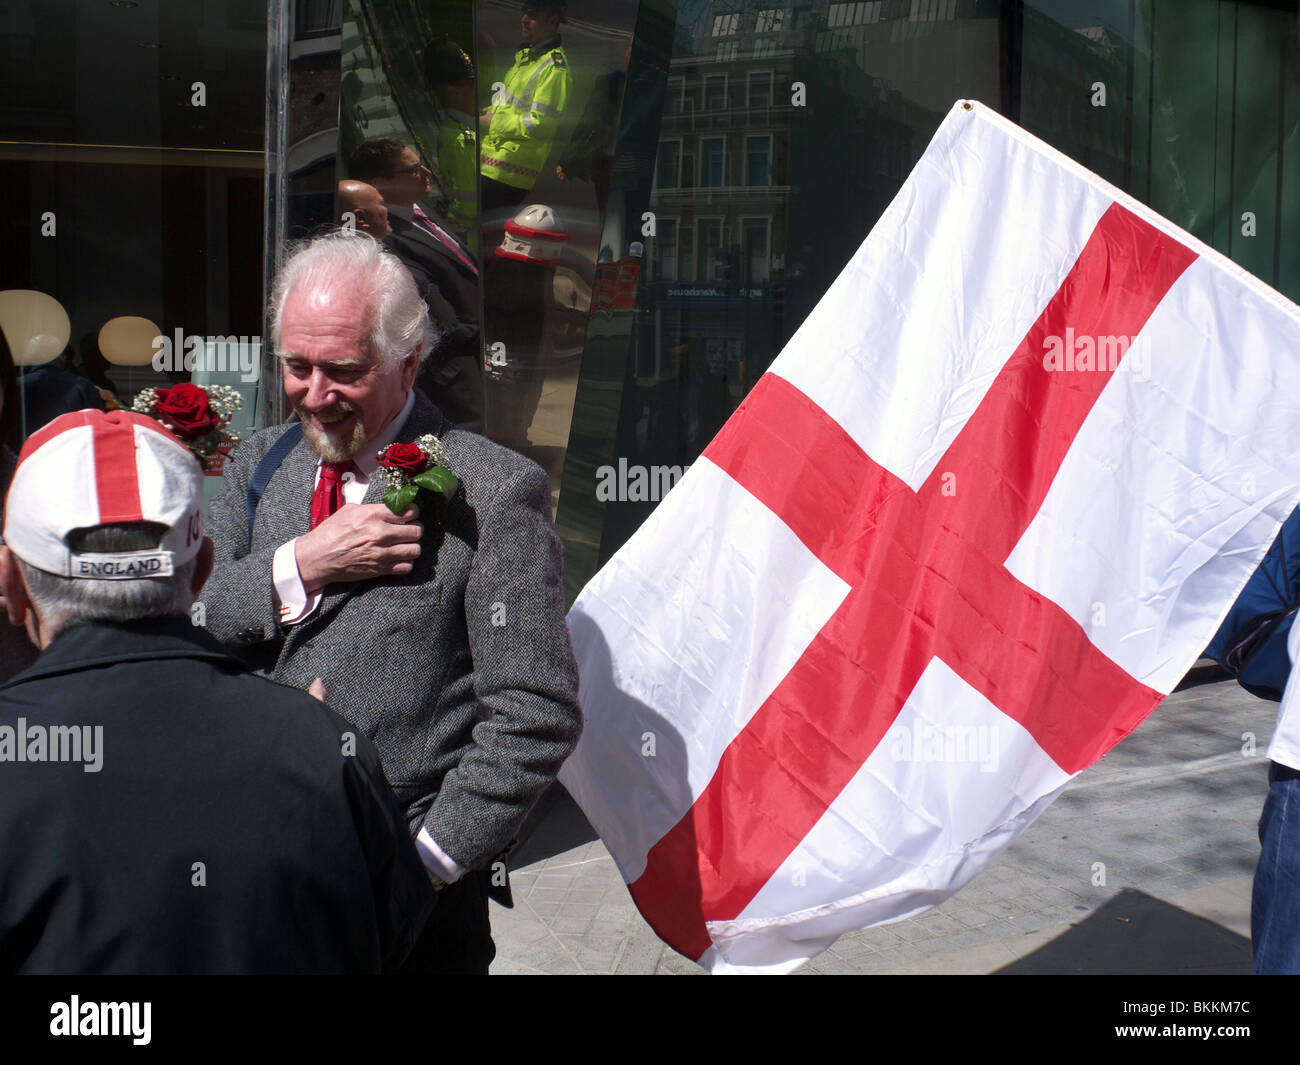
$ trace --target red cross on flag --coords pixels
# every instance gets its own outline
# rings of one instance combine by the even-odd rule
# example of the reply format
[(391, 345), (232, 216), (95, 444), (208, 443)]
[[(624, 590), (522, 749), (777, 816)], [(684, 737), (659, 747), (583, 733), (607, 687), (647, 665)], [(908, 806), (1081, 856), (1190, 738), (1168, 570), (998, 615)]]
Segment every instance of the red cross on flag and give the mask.
[(640, 910), (666, 943), (715, 970), (790, 970), (850, 930), (905, 918), (945, 899), (990, 863), (1079, 773), (1135, 728), (1193, 665), (1300, 495), (1300, 309), (1192, 237), (981, 105), (958, 103), (854, 259), (684, 479), (585, 589), (570, 613), (587, 729), (560, 777), (608, 846)]

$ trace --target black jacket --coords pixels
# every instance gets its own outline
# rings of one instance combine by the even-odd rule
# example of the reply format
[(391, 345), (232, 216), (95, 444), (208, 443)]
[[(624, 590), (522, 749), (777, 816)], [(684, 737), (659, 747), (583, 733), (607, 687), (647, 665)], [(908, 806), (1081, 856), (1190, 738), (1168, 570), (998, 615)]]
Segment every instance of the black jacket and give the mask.
[[(27, 437), (62, 414), (84, 409), (105, 410), (105, 403), (92, 381), (85, 377), (52, 364), (47, 364), (25, 370), (21, 375), (21, 397), (26, 413), (25, 431)], [(11, 400), (16, 403), (20, 397), (16, 396)]]
[[(4, 681), (31, 665), (36, 657), (35, 649), (29, 640), (25, 628), (12, 625), (4, 608), (0, 606), (0, 682)], [(3, 529), (4, 501), (16, 467), (16, 456), (0, 441), (0, 529)]]
[[(124, 625), (91, 622), (64, 631), (25, 672), (0, 687), (0, 972), (93, 973), (331, 973), (388, 971), (405, 957), (435, 898), (370, 742), (307, 694), (250, 674), (188, 619), (176, 617)], [(63, 755), (81, 759), (53, 761), (57, 735)]]
[(480, 293), (478, 275), (462, 264), (450, 250), (415, 224), (390, 213), (391, 235), (382, 242), (407, 266), (429, 308), (434, 324), (442, 334), (442, 341), (422, 365), (417, 384), (455, 426), (482, 434), (484, 430), (484, 384), (479, 321)]

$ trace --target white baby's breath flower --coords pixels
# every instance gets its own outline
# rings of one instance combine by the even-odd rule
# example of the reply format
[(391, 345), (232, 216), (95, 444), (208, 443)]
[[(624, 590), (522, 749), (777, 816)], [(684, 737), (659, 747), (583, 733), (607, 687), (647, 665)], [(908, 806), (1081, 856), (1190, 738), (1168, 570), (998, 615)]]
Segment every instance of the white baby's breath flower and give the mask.
[(153, 388), (149, 388), (141, 391), (134, 398), (131, 409), (135, 412), (150, 415), (157, 402), (157, 391)]
[(432, 434), (424, 434), (416, 439), (416, 443), (429, 457), (431, 465), (447, 466), (447, 461), (445, 453), (437, 437)]
[(209, 385), (204, 387), (211, 405), (223, 419), (227, 419), (242, 408), (242, 396), (232, 387), (225, 385)]

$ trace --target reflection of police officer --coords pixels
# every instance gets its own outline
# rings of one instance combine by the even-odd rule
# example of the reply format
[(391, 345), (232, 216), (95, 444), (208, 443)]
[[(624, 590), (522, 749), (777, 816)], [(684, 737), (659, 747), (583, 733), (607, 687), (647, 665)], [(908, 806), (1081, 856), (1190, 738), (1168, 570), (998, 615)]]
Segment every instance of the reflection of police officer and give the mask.
[(459, 45), (444, 37), (431, 42), (425, 49), (423, 57), (426, 79), (442, 110), (437, 137), (436, 164), (449, 205), (447, 219), (449, 226), (469, 247), (476, 257), (478, 250), (477, 215), (477, 149), (474, 114), (475, 106), (475, 73), (470, 58)]
[[(612, 160), (618, 129), (619, 113), (627, 76), (624, 70), (614, 70), (596, 79), (572, 139), (557, 150), (556, 176), (561, 180), (579, 180), (591, 182), (595, 188), (598, 210), (603, 212), (609, 195)], [(624, 67), (629, 66), (632, 46), (630, 39), (624, 54)]]
[(485, 131), (481, 146), (482, 204), (484, 211), (521, 205), (543, 170), (556, 139), (572, 90), (572, 76), (557, 28), (564, 19), (564, 0), (524, 0), (521, 18), (521, 46), (509, 71), (505, 75), (503, 87), (494, 93), (491, 105), (480, 115), (480, 125)]

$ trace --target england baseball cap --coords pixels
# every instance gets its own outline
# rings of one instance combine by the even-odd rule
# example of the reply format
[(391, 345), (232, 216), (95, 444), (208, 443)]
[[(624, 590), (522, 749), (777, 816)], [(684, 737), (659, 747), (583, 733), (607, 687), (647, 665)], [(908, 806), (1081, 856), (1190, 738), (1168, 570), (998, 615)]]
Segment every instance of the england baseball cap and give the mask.
[[(23, 446), (5, 502), (3, 535), (6, 544), (24, 563), (59, 576), (100, 579), (131, 579), (168, 575), (198, 554), (202, 540), (202, 469), (190, 451), (155, 420), (134, 412), (83, 410), (61, 416), (32, 434)], [(152, 522), (166, 527), (157, 549), (111, 553), (75, 553), (66, 540), (72, 531), (113, 523)]]

